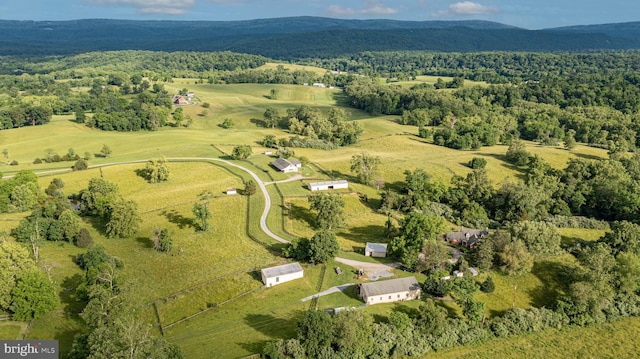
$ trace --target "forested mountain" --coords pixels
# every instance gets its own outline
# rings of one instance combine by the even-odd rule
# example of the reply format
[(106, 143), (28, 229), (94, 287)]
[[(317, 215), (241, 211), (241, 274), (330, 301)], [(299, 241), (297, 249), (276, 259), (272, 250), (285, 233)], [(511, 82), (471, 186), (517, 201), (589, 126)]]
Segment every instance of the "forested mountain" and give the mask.
[(139, 21), (98, 19), (66, 21), (0, 21), (0, 33), (5, 35), (0, 43), (0, 53), (7, 55), (25, 55), (64, 54), (94, 51), (136, 49), (160, 51), (216, 51), (227, 50), (262, 55), (281, 59), (314, 56), (336, 56), (361, 51), (422, 50), (465, 52), (474, 51), (567, 51), (640, 48), (640, 23), (615, 24), (584, 27), (575, 27), (533, 31), (487, 21), (404, 21), (382, 20), (346, 20), (312, 17), (285, 18), (237, 21)]

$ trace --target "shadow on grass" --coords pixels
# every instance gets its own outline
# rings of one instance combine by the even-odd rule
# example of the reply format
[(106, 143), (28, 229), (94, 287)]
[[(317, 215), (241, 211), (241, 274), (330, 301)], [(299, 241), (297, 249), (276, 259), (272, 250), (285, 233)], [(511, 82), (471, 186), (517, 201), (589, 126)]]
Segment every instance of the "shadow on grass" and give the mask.
[(287, 339), (286, 333), (283, 333), (283, 328), (295, 328), (299, 319), (295, 318), (288, 318), (288, 319), (276, 317), (268, 314), (249, 314), (244, 317), (245, 323), (257, 331), (268, 337), (275, 339)]
[[(350, 228), (348, 232), (340, 232), (340, 235), (346, 239), (356, 242), (365, 244), (366, 242), (379, 241), (386, 241), (385, 236), (385, 227), (381, 225), (366, 225), (368, 226)], [(364, 247), (357, 246), (352, 249), (356, 251), (359, 249), (364, 249)]]
[(396, 304), (392, 309), (393, 312), (399, 312), (407, 314), (409, 317), (413, 318), (417, 318), (419, 313), (417, 309), (412, 307), (410, 307), (405, 304)]
[(145, 168), (141, 168), (135, 170), (136, 175), (146, 180), (147, 181), (149, 181), (149, 171)]
[(79, 274), (74, 274), (73, 276), (64, 278), (61, 284), (60, 300), (64, 305), (64, 315), (66, 319), (80, 320), (79, 314), (84, 308), (86, 303), (78, 297), (76, 289), (85, 279)]
[(193, 223), (192, 219), (184, 216), (180, 214), (175, 210), (169, 210), (171, 211), (164, 210), (159, 214), (166, 217), (168, 221), (177, 225), (181, 229), (193, 227)]
[(543, 282), (543, 286), (527, 291), (535, 307), (551, 307), (556, 301), (559, 296), (563, 295), (567, 292), (572, 281), (572, 268), (564, 264), (553, 261), (544, 260), (535, 262), (531, 272)]
[[(603, 159), (603, 157), (589, 154), (586, 154), (578, 152), (570, 152), (573, 153), (577, 157), (590, 160), (599, 160)], [(604, 158), (606, 158), (605, 156)]]
[(86, 330), (66, 328), (61, 329), (56, 331), (53, 337), (53, 339), (58, 341), (59, 348), (60, 352), (62, 358), (66, 358), (73, 345), (75, 335), (87, 332)]
[(306, 208), (291, 203), (288, 209), (288, 214), (290, 219), (300, 220), (307, 223), (311, 227), (315, 228), (317, 226), (315, 216)]
[[(262, 353), (263, 349), (269, 341), (264, 340), (260, 341), (240, 342), (235, 343), (237, 344), (244, 349), (249, 352), (254, 353)], [(261, 359), (261, 356), (257, 357)], [(248, 356), (249, 358), (253, 356)]]
[(136, 240), (139, 243), (145, 248), (153, 248), (153, 242), (151, 239), (144, 237), (137, 237)]

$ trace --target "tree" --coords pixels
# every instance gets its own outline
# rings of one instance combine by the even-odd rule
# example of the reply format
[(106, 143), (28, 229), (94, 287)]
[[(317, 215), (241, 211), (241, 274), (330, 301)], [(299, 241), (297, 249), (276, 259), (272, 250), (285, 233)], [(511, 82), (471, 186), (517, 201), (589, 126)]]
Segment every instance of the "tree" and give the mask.
[(243, 193), (244, 194), (248, 196), (251, 196), (256, 193), (257, 190), (257, 186), (254, 180), (249, 180), (244, 183), (245, 187)]
[(101, 150), (100, 151), (101, 155), (106, 158), (110, 156), (112, 152), (111, 148), (108, 145), (104, 144)]
[(425, 332), (425, 333), (437, 336), (441, 334), (447, 327), (447, 313), (446, 309), (438, 305), (431, 299), (426, 299), (423, 304), (418, 307), (418, 316), (416, 319), (416, 326)]
[(93, 244), (93, 239), (89, 231), (85, 228), (81, 228), (76, 236), (75, 241), (76, 246), (77, 246), (81, 248), (86, 248)]
[(504, 250), (498, 255), (503, 264), (502, 268), (507, 274), (516, 275), (529, 273), (533, 267), (533, 256), (528, 252), (525, 244), (520, 240), (516, 239), (505, 245)]
[(520, 221), (514, 224), (511, 228), (512, 238), (521, 240), (526, 245), (528, 252), (537, 257), (542, 257), (556, 254), (560, 251), (561, 237), (554, 224), (546, 222)]
[(0, 310), (8, 311), (11, 304), (12, 292), (16, 284), (17, 278), (24, 273), (36, 270), (35, 264), (28, 251), (22, 244), (8, 241), (4, 238), (0, 240)]
[(248, 158), (252, 154), (252, 150), (251, 146), (247, 145), (240, 145), (242, 146), (237, 146), (233, 148), (232, 152), (231, 157), (236, 160), (243, 160)]
[(567, 150), (571, 150), (575, 148), (577, 146), (577, 142), (575, 138), (576, 131), (573, 129), (569, 129), (566, 134), (564, 140), (565, 147)]
[(173, 119), (175, 122), (177, 127), (181, 126), (181, 124), (184, 119), (184, 112), (182, 107), (177, 107), (179, 108), (176, 108), (173, 114)]
[(517, 166), (526, 166), (529, 160), (530, 155), (526, 150), (525, 144), (521, 140), (517, 139), (511, 142), (511, 144), (508, 149), (506, 153), (506, 159), (510, 162)]
[(394, 238), (390, 243), (390, 253), (399, 258), (406, 267), (413, 268), (418, 264), (418, 257), (420, 252), (425, 245), (430, 242), (435, 242), (437, 233), (441, 233), (444, 227), (444, 222), (440, 217), (428, 216), (420, 212), (412, 212), (407, 214), (403, 221), (400, 236)]
[(295, 155), (295, 153), (291, 148), (287, 147), (280, 147), (280, 146), (277, 148), (276, 155), (279, 157), (287, 159)]
[(324, 230), (331, 230), (343, 224), (344, 220), (344, 210), (345, 204), (343, 198), (338, 194), (316, 192), (307, 197), (310, 204), (310, 209), (317, 212), (316, 219), (318, 227)]
[(276, 136), (274, 135), (266, 135), (262, 141), (262, 145), (265, 147), (270, 148), (275, 148), (277, 147)]
[(352, 156), (351, 161), (351, 172), (355, 172), (360, 182), (367, 185), (370, 184), (371, 179), (376, 175), (377, 171), (377, 167), (380, 162), (380, 158), (376, 156), (372, 156), (365, 153), (360, 153), (362, 154)]
[(159, 229), (161, 228), (155, 228), (152, 234), (151, 239), (153, 243), (153, 248), (157, 251), (164, 252), (168, 252), (172, 250), (173, 244), (173, 240), (167, 228)]
[(310, 261), (313, 263), (324, 263), (335, 257), (340, 248), (336, 237), (334, 233), (329, 231), (324, 230), (316, 233), (310, 240)]
[(274, 107), (268, 106), (263, 114), (263, 116), (266, 127), (275, 128), (278, 123), (280, 116), (277, 110)]
[(72, 170), (75, 171), (82, 171), (88, 169), (88, 161), (83, 158), (79, 159), (78, 159), (72, 167)]
[(305, 314), (302, 320), (297, 327), (297, 338), (310, 358), (318, 358), (323, 347), (330, 347), (334, 339), (334, 334), (332, 317), (327, 312), (320, 310), (308, 310)]
[(108, 221), (106, 225), (106, 233), (109, 238), (118, 237), (123, 238), (132, 236), (138, 229), (139, 225), (142, 221), (137, 208), (137, 204), (133, 201), (119, 198), (110, 204), (110, 208), (108, 217)]
[(10, 194), (11, 204), (15, 209), (17, 211), (25, 211), (30, 209), (38, 203), (40, 195), (39, 194), (39, 189), (36, 183), (28, 182), (14, 187)]
[(168, 181), (170, 172), (166, 159), (162, 157), (158, 159), (152, 159), (147, 162), (145, 169), (145, 176), (149, 183), (157, 183), (161, 182)]
[(57, 221), (62, 229), (63, 239), (70, 242), (74, 240), (78, 234), (80, 230), (80, 226), (81, 222), (79, 217), (74, 210), (70, 209), (65, 209), (59, 216)]
[(270, 91), (269, 98), (272, 100), (276, 100), (278, 99), (279, 91), (278, 89), (274, 88), (273, 87)]
[(115, 184), (107, 181), (101, 177), (94, 177), (89, 180), (88, 187), (80, 192), (81, 203), (81, 207), (83, 211), (92, 215), (96, 215), (103, 216), (107, 214), (109, 204), (117, 198), (118, 194), (118, 186)]
[(233, 127), (234, 125), (234, 121), (230, 118), (225, 118), (220, 126), (225, 129), (229, 129)]
[(193, 220), (193, 223), (197, 231), (207, 231), (209, 227), (209, 222), (207, 221), (211, 218), (211, 213), (208, 207), (209, 205), (209, 198), (213, 195), (208, 191), (203, 191), (199, 196), (200, 202), (196, 202), (193, 206), (192, 211), (195, 217)]
[(2, 152), (4, 156), (6, 161), (10, 160), (9, 159), (9, 150), (5, 148)]
[(10, 308), (14, 320), (19, 321), (29, 321), (43, 317), (46, 314), (56, 308), (59, 302), (54, 286), (46, 275), (38, 270), (32, 270), (25, 273), (20, 276), (11, 292), (12, 301)]

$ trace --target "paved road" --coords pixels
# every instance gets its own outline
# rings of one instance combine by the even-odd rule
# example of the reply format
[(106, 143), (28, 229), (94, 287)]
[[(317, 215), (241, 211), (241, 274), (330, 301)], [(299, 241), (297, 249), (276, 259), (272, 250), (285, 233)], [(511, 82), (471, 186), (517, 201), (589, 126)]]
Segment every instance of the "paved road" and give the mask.
[[(271, 207), (271, 200), (266, 188), (265, 183), (252, 171), (244, 167), (222, 159), (214, 158), (186, 158), (166, 158), (167, 161), (203, 161), (220, 162), (239, 169), (248, 173), (255, 181), (265, 197), (265, 207), (260, 218), (260, 227), (263, 232), (275, 240), (286, 244), (291, 242), (275, 234), (268, 229), (266, 222), (267, 217)], [(139, 163), (145, 163), (149, 160), (136, 160), (134, 161), (117, 162), (105, 164), (89, 166), (89, 169), (109, 166)], [(54, 170), (39, 172), (35, 174), (39, 175), (62, 172), (70, 172), (72, 169), (62, 169), (58, 170)], [(284, 180), (287, 181), (291, 181), (302, 178), (301, 176), (299, 178)], [(8, 179), (13, 176), (7, 176)]]
[(357, 269), (363, 269), (368, 278), (372, 280), (376, 280), (380, 278), (390, 277), (393, 276), (393, 269), (398, 267), (402, 264), (399, 263), (385, 264), (366, 262), (351, 260), (343, 258), (337, 257), (334, 259), (338, 262), (348, 265)]
[(338, 292), (341, 292), (355, 284), (351, 283), (347, 283), (349, 284), (344, 284), (339, 286), (335, 286), (330, 288), (329, 289), (319, 293), (301, 299), (302, 302), (306, 301), (319, 297)]

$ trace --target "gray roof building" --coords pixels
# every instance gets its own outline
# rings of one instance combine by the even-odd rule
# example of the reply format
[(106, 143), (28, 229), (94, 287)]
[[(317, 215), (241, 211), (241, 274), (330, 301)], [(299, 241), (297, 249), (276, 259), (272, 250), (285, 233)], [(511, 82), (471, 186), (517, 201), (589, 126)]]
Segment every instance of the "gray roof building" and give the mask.
[(263, 275), (267, 278), (272, 278), (303, 271), (303, 270), (299, 263), (295, 262), (296, 263), (292, 263), (274, 267), (262, 269)]
[(404, 292), (408, 292), (418, 290), (421, 288), (415, 277), (408, 277), (406, 278), (401, 278), (375, 282), (370, 282), (361, 284), (361, 296), (366, 297), (379, 296)]

